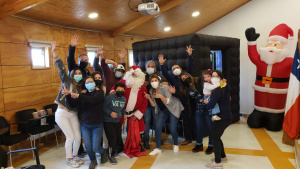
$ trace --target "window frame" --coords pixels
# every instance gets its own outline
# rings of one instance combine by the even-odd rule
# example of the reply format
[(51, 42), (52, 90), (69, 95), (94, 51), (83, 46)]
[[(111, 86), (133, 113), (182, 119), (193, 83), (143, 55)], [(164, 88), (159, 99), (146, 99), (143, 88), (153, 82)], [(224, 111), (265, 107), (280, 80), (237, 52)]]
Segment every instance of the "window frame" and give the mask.
[[(135, 64), (133, 56), (133, 49), (131, 48), (127, 48), (128, 62), (128, 67), (130, 68), (135, 65)], [(132, 60), (133, 64), (131, 66), (130, 63), (130, 53), (132, 53)]]
[[(51, 42), (45, 41), (41, 41), (29, 39), (28, 40), (30, 48), (30, 53), (31, 69), (34, 70), (42, 70), (51, 69), (50, 58), (50, 52)], [(36, 66), (32, 63), (34, 63), (33, 59), (33, 55), (32, 50), (34, 49), (41, 49), (45, 52), (43, 53), (44, 61), (44, 66)], [(47, 59), (48, 61), (48, 68), (47, 65)]]
[(93, 67), (93, 64), (94, 60), (90, 62), (90, 59), (88, 53), (91, 52), (95, 52), (95, 54), (93, 59), (95, 59), (95, 58), (97, 54), (97, 51), (101, 46), (104, 50), (103, 45), (99, 46), (94, 45), (90, 45), (86, 44), (85, 46), (87, 53), (88, 58), (89, 60), (89, 64), (90, 66), (88, 67)]

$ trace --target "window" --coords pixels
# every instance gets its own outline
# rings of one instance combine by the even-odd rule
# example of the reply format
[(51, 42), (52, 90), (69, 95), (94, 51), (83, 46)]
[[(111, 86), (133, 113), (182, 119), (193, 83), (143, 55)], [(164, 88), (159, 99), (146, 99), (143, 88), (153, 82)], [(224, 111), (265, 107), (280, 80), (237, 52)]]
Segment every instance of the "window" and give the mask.
[(30, 39), (27, 41), (29, 42), (29, 46), (31, 46), (31, 59), (32, 69), (45, 69), (50, 68), (49, 59), (49, 50), (51, 42), (42, 41), (38, 41)]
[(219, 50), (212, 50), (210, 56), (212, 63), (212, 70), (218, 70), (222, 72), (222, 52)]
[(100, 47), (104, 47), (102, 46), (87, 45), (85, 45), (87, 52), (88, 57), (90, 65), (93, 66), (94, 59), (97, 53), (97, 51)]
[(130, 69), (133, 65), (134, 66), (133, 52), (134, 51), (130, 48), (128, 48), (128, 62)]

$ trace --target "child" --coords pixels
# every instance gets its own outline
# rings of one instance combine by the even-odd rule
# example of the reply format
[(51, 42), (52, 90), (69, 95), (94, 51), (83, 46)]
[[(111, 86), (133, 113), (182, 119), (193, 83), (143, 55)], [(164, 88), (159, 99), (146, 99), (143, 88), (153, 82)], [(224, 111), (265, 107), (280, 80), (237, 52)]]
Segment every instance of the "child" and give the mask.
[(121, 135), (121, 125), (120, 120), (123, 115), (125, 120), (126, 119), (124, 107), (126, 102), (126, 98), (124, 97), (123, 96), (125, 92), (125, 84), (120, 82), (119, 82), (115, 85), (114, 89), (116, 92), (116, 94), (112, 94), (108, 95), (105, 99), (104, 106), (104, 113), (105, 111), (104, 120), (104, 127), (106, 135), (107, 135), (109, 146), (110, 151), (108, 159), (111, 164), (117, 164), (117, 160), (115, 158), (116, 150), (118, 145), (121, 141), (122, 140)]
[[(212, 78), (212, 72), (209, 68), (208, 70), (203, 72), (204, 84), (203, 89), (204, 99), (208, 99), (208, 102), (211, 94), (211, 91), (220, 86), (220, 82), (218, 78)], [(219, 120), (221, 120), (221, 118), (217, 115), (220, 111), (218, 104), (217, 103), (215, 107), (211, 109), (210, 114), (212, 114), (212, 121)]]

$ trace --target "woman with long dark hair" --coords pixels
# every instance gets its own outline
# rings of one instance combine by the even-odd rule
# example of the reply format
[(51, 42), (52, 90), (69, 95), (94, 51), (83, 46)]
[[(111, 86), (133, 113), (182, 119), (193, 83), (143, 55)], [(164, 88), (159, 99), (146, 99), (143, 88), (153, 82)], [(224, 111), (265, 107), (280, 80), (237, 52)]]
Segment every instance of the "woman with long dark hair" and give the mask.
[[(222, 168), (223, 166), (222, 162), (228, 161), (224, 150), (224, 146), (221, 137), (223, 134), (226, 128), (230, 125), (232, 121), (232, 117), (230, 99), (230, 89), (226, 82), (226, 80), (222, 81), (224, 82), (221, 82), (219, 87), (213, 90), (210, 97), (210, 101), (204, 100), (204, 102), (207, 106), (209, 108), (213, 108), (217, 103), (219, 104), (220, 112), (218, 115), (221, 119), (216, 121), (213, 121), (212, 133), (212, 137), (214, 148), (214, 152), (215, 158), (212, 159), (211, 163), (208, 163), (206, 166), (210, 168)], [(212, 77), (217, 77), (220, 81), (224, 79), (224, 77), (223, 73), (217, 70), (216, 70), (212, 73)]]

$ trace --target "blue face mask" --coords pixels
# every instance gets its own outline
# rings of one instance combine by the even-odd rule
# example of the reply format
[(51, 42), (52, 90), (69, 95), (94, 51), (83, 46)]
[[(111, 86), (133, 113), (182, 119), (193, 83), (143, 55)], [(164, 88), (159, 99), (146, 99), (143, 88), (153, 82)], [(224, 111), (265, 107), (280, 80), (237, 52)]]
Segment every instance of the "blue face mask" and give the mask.
[(115, 77), (119, 79), (123, 76), (123, 73), (119, 71), (116, 71), (115, 73)]
[(154, 72), (154, 68), (147, 68), (146, 70), (149, 75), (152, 75)]
[(74, 79), (77, 83), (78, 82), (82, 80), (82, 75), (74, 75)]
[(85, 84), (85, 88), (86, 87), (88, 91), (93, 91), (95, 88), (95, 84), (96, 83), (93, 82)]

